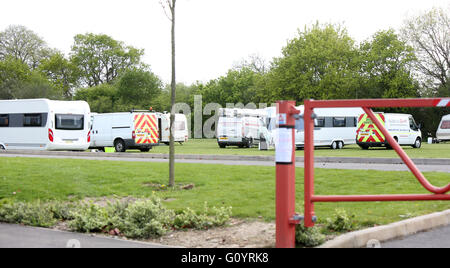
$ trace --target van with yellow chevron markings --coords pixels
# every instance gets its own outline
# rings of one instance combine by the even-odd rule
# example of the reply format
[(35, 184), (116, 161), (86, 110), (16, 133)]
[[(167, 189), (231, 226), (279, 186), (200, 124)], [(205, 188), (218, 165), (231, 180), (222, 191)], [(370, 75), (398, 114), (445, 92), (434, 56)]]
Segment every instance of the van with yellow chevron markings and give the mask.
[(129, 149), (138, 149), (142, 152), (148, 152), (154, 146), (159, 145), (160, 137), (160, 133), (158, 125), (158, 118), (156, 113), (152, 112), (134, 112), (116, 113), (94, 114), (92, 116), (92, 138), (90, 146), (90, 149), (94, 149), (105, 150), (105, 147), (115, 147), (115, 152), (124, 152)]
[[(399, 145), (410, 146), (414, 148), (420, 148), (422, 143), (421, 125), (416, 123), (412, 115), (408, 114), (378, 113), (375, 113), (376, 118), (381, 122)], [(383, 134), (366, 113), (359, 116), (357, 128), (356, 139), (357, 144), (363, 149), (367, 149), (370, 147), (381, 147), (392, 148)]]

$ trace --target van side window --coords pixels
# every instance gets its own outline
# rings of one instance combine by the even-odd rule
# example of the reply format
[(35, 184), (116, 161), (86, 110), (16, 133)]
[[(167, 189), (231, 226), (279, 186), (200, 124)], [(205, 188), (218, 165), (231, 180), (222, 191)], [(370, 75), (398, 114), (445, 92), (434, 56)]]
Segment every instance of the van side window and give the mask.
[(418, 128), (413, 118), (410, 117), (409, 120), (410, 125), (410, 129), (414, 130), (415, 131), (419, 130), (418, 129)]
[(323, 117), (318, 117), (315, 121), (315, 127), (322, 128), (320, 127), (325, 127), (325, 118)]
[(42, 125), (42, 114), (24, 114), (23, 125), (25, 127), (41, 127)]
[(0, 115), (0, 127), (8, 127), (9, 125), (9, 115)]
[(334, 117), (333, 120), (333, 127), (345, 127), (346, 125), (346, 118), (344, 117)]

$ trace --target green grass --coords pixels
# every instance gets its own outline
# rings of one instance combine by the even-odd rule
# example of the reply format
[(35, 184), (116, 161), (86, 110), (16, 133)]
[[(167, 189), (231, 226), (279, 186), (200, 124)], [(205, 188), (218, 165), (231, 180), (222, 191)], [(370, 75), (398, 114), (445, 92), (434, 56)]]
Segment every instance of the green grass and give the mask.
[[(220, 149), (215, 139), (193, 139), (182, 145), (176, 143), (176, 153), (181, 154), (223, 155), (274, 155), (274, 150), (264, 151), (259, 151), (257, 147), (248, 149), (249, 148), (239, 148), (235, 146)], [(394, 158), (398, 157), (394, 150), (388, 150), (385, 148), (372, 148), (368, 150), (362, 150), (356, 145), (350, 145), (341, 150), (332, 150), (328, 148), (316, 148), (315, 152), (315, 156), (340, 157), (359, 157)], [(402, 147), (411, 158), (450, 158), (450, 143), (439, 144), (423, 144), (423, 147), (419, 149), (415, 149), (409, 146)], [(150, 153), (163, 154), (169, 154), (169, 146), (162, 145), (158, 147), (153, 148)], [(296, 153), (297, 156), (303, 156), (304, 151), (299, 149)], [(129, 151), (132, 152), (139, 152), (137, 151)]]
[[(261, 218), (272, 221), (275, 216), (275, 172), (273, 167), (188, 164), (176, 164), (176, 182), (185, 184), (194, 183), (194, 190), (156, 191), (145, 184), (166, 184), (168, 180), (168, 165), (164, 163), (127, 162), (56, 159), (0, 158), (0, 199), (6, 198), (19, 201), (78, 200), (88, 197), (109, 197), (113, 196), (124, 197), (147, 197), (156, 195), (166, 200), (165, 205), (173, 209), (189, 207), (201, 211), (207, 201), (209, 206), (233, 206), (233, 216), (243, 218)], [(322, 195), (341, 194), (393, 194), (426, 193), (410, 172), (357, 171), (316, 169), (316, 194)], [(316, 213), (320, 222), (331, 216), (337, 208), (344, 208), (350, 215), (354, 214), (359, 225), (366, 226), (376, 224), (385, 224), (406, 218), (449, 209), (450, 203), (443, 201), (435, 202), (414, 202), (330, 203), (316, 203)], [(297, 173), (297, 209), (301, 214), (303, 195), (303, 169), (298, 168)], [(445, 186), (449, 181), (449, 173), (425, 173), (429, 180), (438, 186)]]

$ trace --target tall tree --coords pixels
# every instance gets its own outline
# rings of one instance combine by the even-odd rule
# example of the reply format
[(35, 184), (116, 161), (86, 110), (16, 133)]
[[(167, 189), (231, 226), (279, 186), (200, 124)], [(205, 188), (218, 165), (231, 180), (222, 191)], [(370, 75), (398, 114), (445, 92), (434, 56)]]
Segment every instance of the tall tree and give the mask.
[(444, 9), (435, 8), (430, 11), (414, 17), (407, 19), (402, 30), (402, 35), (411, 45), (415, 49), (418, 59), (416, 66), (417, 70), (421, 76), (422, 84), (426, 87), (432, 90), (431, 95), (439, 93), (444, 96), (450, 96), (450, 18)]
[(14, 58), (29, 66), (32, 70), (37, 68), (40, 62), (44, 59), (49, 57), (53, 52), (47, 45), (45, 41), (32, 31), (21, 25), (11, 25), (4, 31), (0, 33), (0, 60), (4, 60), (9, 57)]
[[(176, 50), (175, 41), (175, 33), (176, 13), (175, 15), (176, 7), (176, 0), (165, 0), (164, 2), (160, 0), (160, 4), (161, 4), (167, 16), (171, 23), (171, 56), (172, 68), (171, 91), (171, 110), (175, 106), (176, 94), (176, 75), (175, 60)], [(175, 119), (175, 115), (172, 110), (170, 118), (170, 131), (169, 168), (169, 186), (173, 187), (175, 184), (175, 149), (174, 142), (173, 127)], [(169, 12), (166, 12), (168, 8)]]
[(343, 27), (329, 24), (321, 25), (318, 23), (311, 27), (299, 32), (297, 37), (288, 42), (287, 46), (282, 49), (282, 57), (274, 59), (273, 67), (269, 73), (269, 87), (273, 88), (270, 99), (283, 98), (283, 99), (290, 98), (299, 101), (309, 98), (321, 99), (344, 98), (354, 98), (358, 84), (358, 53), (354, 41)]
[(123, 71), (132, 68), (141, 68), (143, 64), (141, 61), (144, 51), (130, 46), (126, 46), (123, 42), (115, 40), (108, 35), (100, 34), (98, 35), (90, 33), (82, 35), (75, 35), (71, 53), (71, 60), (80, 70), (82, 84), (90, 87), (99, 85), (103, 83), (110, 83)]

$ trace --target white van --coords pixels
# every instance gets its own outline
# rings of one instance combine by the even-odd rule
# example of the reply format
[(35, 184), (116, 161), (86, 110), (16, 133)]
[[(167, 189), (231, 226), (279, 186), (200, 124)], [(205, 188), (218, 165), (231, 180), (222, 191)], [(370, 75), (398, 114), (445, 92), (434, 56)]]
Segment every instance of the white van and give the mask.
[[(174, 131), (174, 141), (179, 143), (188, 142), (188, 128), (187, 119), (184, 114), (175, 114)], [(158, 122), (160, 133), (160, 142), (165, 144), (169, 144), (170, 140), (170, 113), (158, 113)]]
[(261, 133), (261, 127), (265, 126), (263, 118), (265, 114), (264, 110), (241, 109), (231, 109), (225, 108), (219, 110), (219, 118), (216, 130), (216, 135), (219, 147), (224, 149), (228, 146), (237, 146), (241, 148), (245, 147), (250, 148), (259, 142), (262, 136)]
[(124, 152), (128, 149), (138, 149), (143, 152), (147, 152), (154, 146), (159, 145), (159, 136), (158, 119), (156, 113), (136, 112), (127, 112), (123, 113), (92, 114), (92, 139), (90, 149), (96, 149), (103, 150), (107, 147), (115, 147), (116, 152)]
[[(375, 115), (385, 126), (388, 131), (399, 144), (402, 145), (412, 146), (414, 148), (420, 148), (422, 143), (422, 135), (420, 129), (420, 125), (417, 125), (412, 115), (408, 114), (375, 113)], [(384, 146), (391, 149), (391, 147), (384, 136), (368, 116), (367, 114), (363, 114), (358, 118), (357, 144), (363, 149), (367, 149), (370, 147), (379, 147)]]
[(436, 137), (439, 142), (444, 141), (450, 141), (450, 115), (444, 115), (439, 125), (438, 129), (436, 133)]
[[(317, 108), (313, 110), (316, 117), (314, 121), (315, 126), (314, 131), (314, 147), (329, 147), (332, 149), (342, 149), (345, 145), (354, 144), (356, 143), (355, 138), (356, 133), (358, 116), (364, 112), (362, 108)], [(278, 125), (276, 113), (276, 107), (270, 107), (266, 109), (267, 115), (267, 128), (270, 134), (270, 138), (268, 140), (269, 146), (274, 146), (276, 139)], [(297, 148), (304, 148), (304, 120), (301, 116), (296, 120), (295, 133), (295, 144)], [(296, 107), (302, 116), (304, 113), (304, 105)]]
[(88, 149), (91, 137), (89, 132), (90, 128), (90, 108), (87, 102), (83, 101), (56, 101), (45, 99), (26, 99), (22, 100), (0, 100), (0, 144), (3, 149), (14, 150), (64, 150), (83, 151)]

